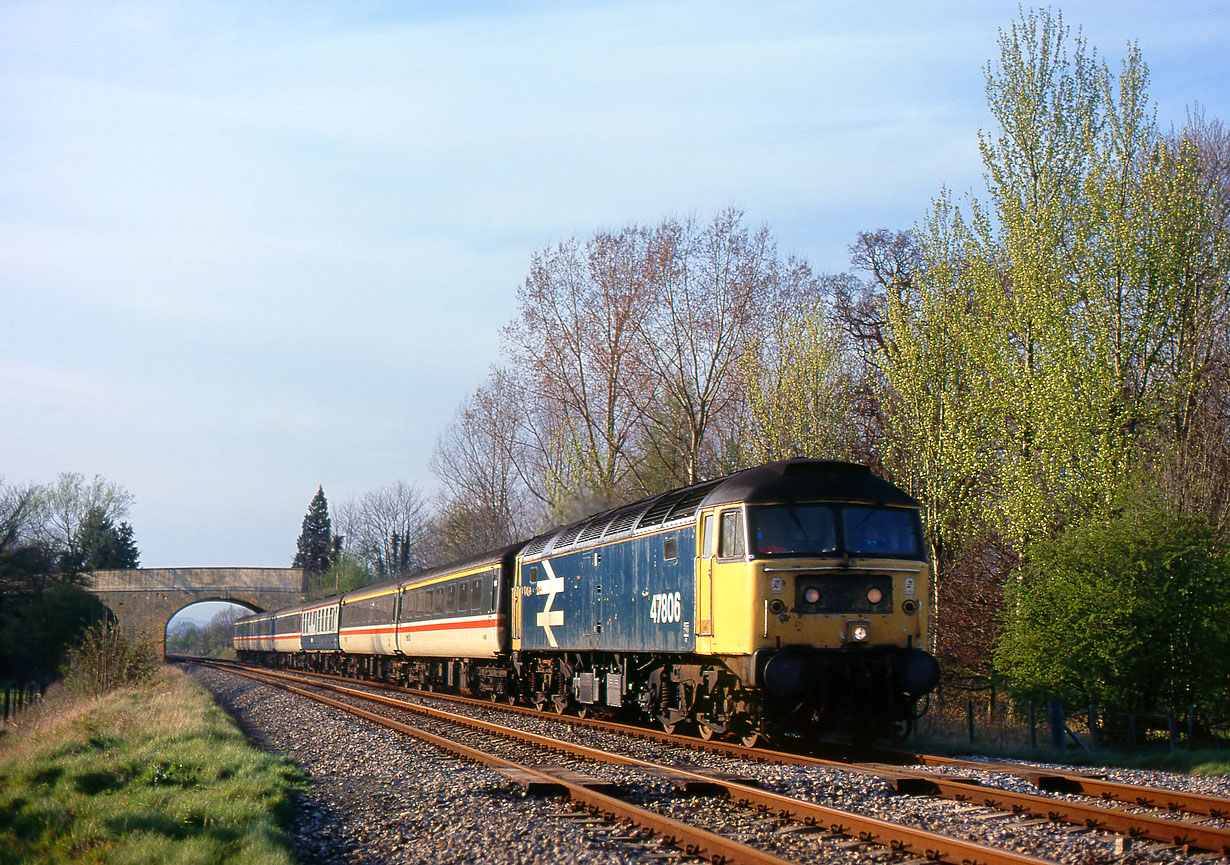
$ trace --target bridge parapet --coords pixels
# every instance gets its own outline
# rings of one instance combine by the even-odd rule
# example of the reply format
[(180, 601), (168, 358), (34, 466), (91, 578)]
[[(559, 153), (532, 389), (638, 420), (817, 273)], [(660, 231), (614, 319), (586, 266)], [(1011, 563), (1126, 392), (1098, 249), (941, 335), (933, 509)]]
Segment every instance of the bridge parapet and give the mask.
[(94, 592), (113, 591), (164, 592), (168, 591), (201, 592), (288, 593), (302, 596), (305, 585), (305, 575), (303, 569), (287, 568), (161, 568), (93, 571), (88, 575)]

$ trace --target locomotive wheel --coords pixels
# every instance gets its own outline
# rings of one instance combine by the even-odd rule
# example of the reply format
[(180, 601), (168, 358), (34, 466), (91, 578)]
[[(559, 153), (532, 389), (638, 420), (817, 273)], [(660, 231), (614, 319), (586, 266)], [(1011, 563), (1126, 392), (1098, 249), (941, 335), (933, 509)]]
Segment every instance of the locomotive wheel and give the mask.
[(576, 710), (576, 716), (583, 719), (589, 716), (590, 711), (588, 706), (583, 705), (579, 705)]
[(744, 718), (741, 723), (737, 723), (735, 730), (738, 741), (745, 747), (750, 748), (755, 747), (758, 743), (763, 744), (766, 738), (762, 728), (760, 722), (749, 718)]
[(553, 700), (551, 704), (552, 708), (557, 715), (564, 715), (567, 707), (566, 704), (562, 704)]
[(705, 741), (710, 741), (714, 738), (716, 734), (712, 727), (703, 722), (698, 722), (698, 732), (701, 739)]

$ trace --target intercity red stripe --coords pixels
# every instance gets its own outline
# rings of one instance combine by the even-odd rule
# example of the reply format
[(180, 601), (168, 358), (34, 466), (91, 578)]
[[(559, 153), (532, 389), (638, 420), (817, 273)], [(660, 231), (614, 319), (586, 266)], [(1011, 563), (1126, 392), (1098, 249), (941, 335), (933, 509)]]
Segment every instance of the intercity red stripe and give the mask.
[(368, 628), (348, 628), (341, 631), (342, 636), (383, 635), (391, 635), (397, 633), (416, 633), (451, 630), (472, 630), (493, 628), (505, 622), (503, 617), (479, 620), (463, 621), (449, 621), (422, 623), (406, 623), (396, 626), (384, 626)]
[(477, 621), (448, 621), (420, 623), (403, 623), (398, 630), (403, 633), (414, 633), (444, 630), (493, 628), (502, 622), (502, 618), (491, 618)]

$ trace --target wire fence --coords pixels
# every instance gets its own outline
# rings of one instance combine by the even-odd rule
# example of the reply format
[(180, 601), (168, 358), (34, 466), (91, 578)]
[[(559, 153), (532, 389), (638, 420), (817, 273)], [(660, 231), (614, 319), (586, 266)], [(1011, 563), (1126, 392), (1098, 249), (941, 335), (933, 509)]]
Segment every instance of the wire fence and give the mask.
[(21, 712), (40, 702), (46, 689), (46, 685), (42, 683), (24, 683), (20, 684), (0, 684), (0, 721), (5, 722), (15, 718)]
[(943, 694), (933, 694), (929, 712), (916, 724), (916, 734), (923, 738), (998, 747), (1006, 750), (1077, 749), (1092, 752), (1101, 749), (1124, 751), (1199, 749), (1230, 749), (1230, 726), (1225, 715), (1211, 709), (1194, 705), (1172, 708), (1162, 712), (1129, 712), (1091, 705), (1078, 707), (1066, 706), (1056, 701), (1019, 704)]

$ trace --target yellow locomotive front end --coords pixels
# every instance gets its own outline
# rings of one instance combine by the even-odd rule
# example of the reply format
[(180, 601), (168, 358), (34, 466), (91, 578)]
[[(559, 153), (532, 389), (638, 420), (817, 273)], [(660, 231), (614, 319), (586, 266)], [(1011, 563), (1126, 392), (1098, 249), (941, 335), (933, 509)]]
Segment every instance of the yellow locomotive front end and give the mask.
[(859, 466), (808, 461), (789, 463), (779, 475), (766, 474), (701, 510), (697, 535), (697, 652), (719, 662), (740, 684), (723, 690), (732, 697), (711, 702), (709, 723), (721, 727), (728, 710), (761, 718), (777, 728), (763, 733), (842, 729), (878, 734), (909, 727), (920, 700), (938, 684), (939, 668), (925, 648), (928, 640), (928, 597), (931, 581), (916, 501)]

